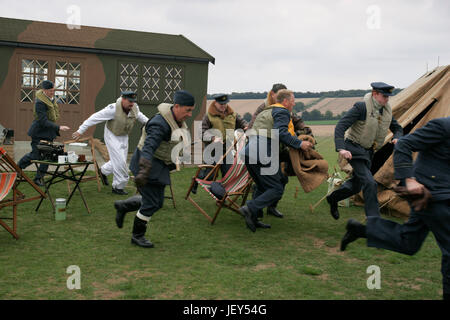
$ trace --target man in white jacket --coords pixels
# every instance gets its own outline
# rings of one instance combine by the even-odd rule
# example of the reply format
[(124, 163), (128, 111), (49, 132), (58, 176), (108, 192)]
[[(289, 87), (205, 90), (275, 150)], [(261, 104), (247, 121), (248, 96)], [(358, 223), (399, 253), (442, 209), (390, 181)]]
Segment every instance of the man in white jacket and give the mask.
[(103, 165), (100, 170), (106, 185), (107, 183), (106, 176), (113, 174), (112, 192), (121, 195), (126, 195), (127, 193), (124, 189), (127, 184), (129, 179), (127, 163), (128, 145), (128, 137), (136, 120), (145, 125), (149, 118), (143, 114), (136, 103), (136, 94), (132, 91), (124, 91), (116, 102), (93, 114), (81, 124), (78, 130), (71, 135), (76, 140), (90, 127), (105, 122), (104, 135), (104, 140), (109, 154), (110, 160)]

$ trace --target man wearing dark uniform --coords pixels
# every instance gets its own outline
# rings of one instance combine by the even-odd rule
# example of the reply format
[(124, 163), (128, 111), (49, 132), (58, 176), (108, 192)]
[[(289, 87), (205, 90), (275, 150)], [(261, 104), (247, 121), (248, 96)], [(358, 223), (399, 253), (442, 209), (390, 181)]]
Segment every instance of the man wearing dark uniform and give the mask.
[[(252, 200), (248, 201), (245, 206), (240, 208), (241, 213), (244, 215), (246, 224), (251, 231), (255, 232), (257, 227), (266, 228), (271, 226), (264, 224), (257, 219), (258, 213), (264, 209), (278, 202), (282, 197), (287, 178), (282, 172), (279, 163), (279, 145), (275, 146), (276, 153), (272, 155), (272, 143), (277, 140), (271, 141), (276, 137), (272, 137), (272, 129), (277, 130), (280, 143), (292, 148), (305, 150), (309, 150), (312, 146), (310, 142), (297, 139), (291, 117), (291, 112), (295, 102), (293, 92), (289, 90), (283, 89), (277, 93), (277, 103), (266, 107), (256, 118), (252, 130), (247, 132), (249, 140), (244, 150), (243, 154), (246, 166), (250, 174), (256, 185)], [(263, 159), (264, 155), (260, 154), (260, 148), (267, 147), (267, 159)], [(270, 168), (274, 168), (275, 174), (267, 174), (266, 170)]]
[(327, 200), (330, 205), (330, 213), (334, 219), (339, 219), (338, 202), (355, 194), (362, 190), (364, 199), (366, 216), (379, 216), (379, 208), (377, 196), (377, 184), (370, 170), (374, 153), (382, 147), (389, 129), (394, 133), (392, 142), (394, 145), (403, 134), (403, 129), (393, 117), (391, 108), (388, 102), (389, 98), (392, 94), (394, 87), (382, 82), (371, 83), (372, 88), (372, 92), (366, 94), (363, 102), (357, 102), (339, 121), (335, 129), (335, 144), (336, 150), (344, 159), (348, 160), (353, 169), (353, 177), (345, 182), (340, 188), (327, 196)]
[[(187, 126), (185, 120), (192, 115), (195, 102), (194, 97), (187, 91), (181, 90), (174, 93), (174, 104), (163, 103), (158, 106), (158, 113), (145, 125), (146, 136), (144, 144), (136, 149), (131, 160), (130, 169), (135, 176), (135, 182), (139, 192), (142, 196), (142, 203), (135, 217), (133, 226), (131, 242), (141, 247), (150, 248), (155, 245), (145, 238), (147, 224), (153, 214), (163, 206), (165, 185), (170, 185), (170, 170), (175, 167), (172, 157), (172, 150), (180, 141), (172, 141), (172, 133), (177, 130), (182, 129), (183, 132), (187, 132)], [(125, 213), (116, 218), (116, 224), (121, 227)]]
[[(209, 106), (207, 113), (204, 116), (202, 122), (202, 135), (205, 142), (205, 147), (213, 143), (218, 143), (223, 145), (222, 152), (222, 156), (233, 143), (234, 135), (228, 138), (225, 131), (229, 130), (234, 130), (238, 129), (247, 130), (247, 122), (228, 105), (230, 100), (227, 94), (215, 94), (214, 99)], [(221, 173), (223, 178), (232, 164), (226, 163), (226, 158), (220, 167)], [(206, 177), (211, 170), (211, 168), (204, 168), (199, 173), (198, 178), (202, 179)], [(195, 195), (199, 184), (195, 181), (192, 191)], [(217, 129), (215, 132), (209, 129)], [(210, 155), (215, 158), (215, 154)], [(211, 176), (209, 180), (213, 180)]]
[[(430, 230), (433, 234), (442, 252), (443, 299), (450, 300), (450, 167), (450, 117), (432, 119), (423, 127), (400, 139), (394, 148), (394, 178), (400, 180), (408, 193), (415, 195), (423, 195), (422, 198), (411, 198), (411, 209), (410, 216), (407, 222), (401, 225), (395, 222), (375, 216), (368, 217), (366, 226), (351, 218), (347, 224), (347, 231), (341, 242), (341, 251), (345, 250), (347, 245), (359, 238), (367, 238), (367, 246), (381, 248), (413, 256), (420, 249)], [(419, 152), (413, 165), (412, 152)], [(427, 198), (431, 197), (431, 201)]]
[[(56, 122), (59, 118), (60, 114), (58, 105), (54, 98), (54, 84), (49, 80), (44, 80), (42, 83), (42, 89), (36, 92), (36, 100), (34, 110), (34, 119), (28, 132), (28, 135), (32, 138), (31, 145), (32, 151), (24, 156), (19, 160), (18, 165), (21, 169), (24, 169), (30, 165), (32, 160), (40, 160), (39, 151), (37, 147), (41, 139), (52, 142), (59, 135), (59, 131), (66, 131), (70, 129), (69, 127), (56, 125)], [(42, 186), (44, 185), (41, 178), (44, 176), (49, 166), (41, 164), (35, 176), (34, 181), (37, 185)]]

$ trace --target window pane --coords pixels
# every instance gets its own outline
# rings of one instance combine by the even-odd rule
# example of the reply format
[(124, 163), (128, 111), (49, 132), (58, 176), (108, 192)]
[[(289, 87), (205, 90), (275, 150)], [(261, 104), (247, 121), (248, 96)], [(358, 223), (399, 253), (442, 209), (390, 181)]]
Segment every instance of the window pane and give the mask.
[(55, 96), (57, 103), (66, 104), (67, 99), (66, 92), (64, 91), (55, 91)]
[(68, 78), (59, 76), (55, 77), (55, 88), (59, 90), (66, 90), (67, 88), (67, 79)]
[(22, 87), (33, 87), (34, 78), (33, 75), (29, 75), (23, 74), (22, 77)]
[(35, 62), (36, 73), (39, 74), (47, 74), (48, 72), (48, 62), (46, 61), (39, 60)]
[(56, 64), (56, 75), (67, 75), (67, 63), (65, 62), (57, 61)]
[(80, 94), (79, 92), (69, 92), (68, 95), (68, 103), (71, 104), (79, 104), (79, 100)]
[(22, 61), (22, 73), (33, 73), (34, 71), (34, 60), (24, 59)]
[(80, 79), (78, 78), (69, 78), (68, 89), (69, 90), (75, 91), (79, 91), (80, 89)]
[(22, 89), (21, 92), (21, 102), (33, 102), (33, 90), (31, 89)]
[(69, 63), (69, 76), (81, 77), (80, 76), (80, 70), (81, 68), (79, 63)]

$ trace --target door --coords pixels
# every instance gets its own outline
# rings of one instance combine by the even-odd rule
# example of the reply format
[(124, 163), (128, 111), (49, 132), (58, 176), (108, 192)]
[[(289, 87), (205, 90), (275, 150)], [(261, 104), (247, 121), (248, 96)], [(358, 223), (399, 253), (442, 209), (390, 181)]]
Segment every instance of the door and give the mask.
[(59, 106), (60, 117), (57, 123), (60, 125), (68, 125), (71, 129), (66, 132), (60, 132), (61, 137), (58, 137), (57, 141), (67, 140), (71, 138), (71, 133), (76, 130), (84, 118), (83, 109), (84, 63), (84, 58), (42, 54), (30, 54), (24, 53), (18, 55), (18, 59), (19, 73), (16, 96), (16, 125), (15, 140), (30, 140), (27, 132), (34, 118), (35, 92), (41, 88), (42, 81), (47, 80), (51, 80), (55, 85), (55, 97)]

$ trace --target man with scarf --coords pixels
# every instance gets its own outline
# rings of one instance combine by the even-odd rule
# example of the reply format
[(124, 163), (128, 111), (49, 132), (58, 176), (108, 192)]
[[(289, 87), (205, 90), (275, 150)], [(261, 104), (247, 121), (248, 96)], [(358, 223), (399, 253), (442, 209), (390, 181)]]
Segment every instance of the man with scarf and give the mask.
[[(21, 169), (24, 169), (31, 164), (31, 160), (39, 160), (39, 151), (37, 147), (41, 139), (52, 142), (59, 135), (59, 131), (66, 131), (70, 129), (68, 126), (60, 126), (55, 123), (59, 118), (59, 107), (55, 100), (54, 96), (55, 90), (53, 82), (49, 80), (44, 80), (42, 83), (42, 89), (36, 92), (36, 100), (34, 108), (34, 119), (28, 132), (28, 135), (32, 138), (31, 145), (32, 151), (24, 156), (19, 160), (18, 165)], [(48, 165), (41, 164), (38, 169), (34, 181), (38, 186), (44, 186), (42, 179), (48, 169)]]
[(330, 213), (335, 220), (339, 219), (338, 202), (355, 194), (362, 190), (364, 199), (366, 216), (379, 216), (379, 206), (377, 196), (377, 184), (370, 170), (374, 153), (382, 147), (389, 128), (394, 134), (392, 142), (394, 145), (403, 134), (403, 129), (393, 117), (391, 108), (388, 102), (390, 96), (392, 96), (394, 87), (382, 82), (371, 83), (372, 91), (366, 94), (363, 102), (357, 102), (339, 121), (335, 129), (335, 144), (336, 150), (344, 159), (348, 160), (353, 169), (353, 174), (352, 178), (348, 180), (338, 189), (327, 196), (327, 201), (330, 206)]
[[(139, 192), (142, 196), (142, 203), (134, 219), (132, 234), (131, 243), (141, 247), (148, 248), (154, 247), (153, 243), (146, 239), (145, 235), (147, 228), (147, 224), (153, 214), (163, 206), (165, 185), (170, 185), (170, 170), (175, 167), (174, 160), (172, 154), (175, 147), (179, 144), (179, 140), (171, 138), (175, 135), (182, 135), (184, 148), (189, 141), (187, 127), (185, 120), (192, 116), (192, 112), (195, 104), (195, 99), (190, 93), (184, 90), (181, 90), (174, 93), (174, 104), (163, 103), (158, 106), (158, 113), (145, 125), (145, 132), (130, 162), (130, 169), (135, 176), (135, 182)], [(125, 215), (140, 199), (129, 200), (134, 203), (122, 210), (118, 210), (116, 217), (116, 224), (121, 229)]]
[[(228, 147), (230, 147), (234, 138), (234, 134), (231, 138), (226, 136), (226, 129), (234, 130), (239, 129), (246, 130), (248, 125), (246, 121), (239, 116), (229, 105), (229, 98), (227, 94), (216, 94), (207, 111), (202, 121), (202, 135), (205, 142), (205, 147), (213, 143), (220, 144), (222, 147), (222, 156), (226, 153)], [(223, 178), (230, 167), (230, 164), (226, 163), (226, 158), (220, 168)], [(206, 177), (211, 170), (210, 168), (205, 168), (199, 173), (198, 178), (202, 179)], [(195, 181), (192, 191), (195, 195), (197, 191), (198, 183)], [(210, 155), (215, 158), (220, 158), (213, 152), (214, 153)], [(209, 180), (213, 179), (211, 176)]]
[(81, 124), (78, 130), (71, 135), (76, 140), (90, 127), (103, 122), (106, 122), (104, 129), (104, 139), (110, 159), (100, 169), (100, 173), (105, 184), (108, 184), (107, 176), (113, 173), (112, 192), (121, 195), (126, 195), (127, 193), (124, 189), (128, 182), (129, 178), (127, 165), (128, 145), (128, 137), (136, 120), (143, 124), (147, 123), (148, 119), (140, 110), (136, 102), (136, 94), (132, 91), (124, 91), (115, 103), (110, 104), (103, 109), (93, 114)]
[[(276, 99), (278, 91), (283, 89), (287, 89), (286, 85), (279, 83), (275, 83), (277, 84), (273, 84), (272, 89), (268, 92), (266, 100), (257, 108), (252, 117), (252, 119), (248, 127), (248, 130), (252, 128), (257, 116), (267, 107), (276, 103)], [(313, 137), (310, 127), (305, 126), (304, 122), (301, 117), (297, 115), (293, 112), (291, 112), (291, 117), (295, 132), (297, 136), (302, 135), (309, 135)], [(267, 207), (267, 215), (272, 215), (279, 218), (283, 218), (285, 216), (276, 208), (278, 203), (275, 203)], [(284, 151), (280, 156), (280, 162), (285, 163), (290, 163), (289, 153), (287, 149), (283, 149)], [(263, 217), (263, 212), (262, 210), (258, 212), (258, 217)], [(287, 184), (288, 181), (287, 176), (284, 180)]]
[[(264, 209), (279, 201), (283, 194), (287, 177), (282, 173), (279, 158), (280, 146), (283, 145), (292, 148), (307, 151), (312, 147), (312, 143), (297, 139), (291, 117), (291, 113), (295, 104), (295, 100), (293, 92), (289, 90), (283, 89), (278, 92), (276, 99), (277, 103), (266, 107), (256, 118), (252, 129), (247, 132), (249, 140), (243, 152), (246, 166), (250, 174), (256, 185), (252, 200), (247, 201), (246, 205), (239, 209), (244, 216), (246, 225), (251, 231), (255, 232), (257, 228), (270, 228), (270, 225), (264, 224), (257, 219), (258, 213)], [(277, 145), (271, 146), (277, 142)]]

